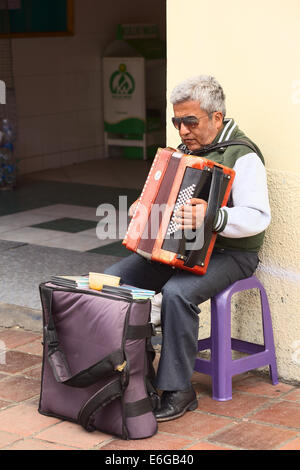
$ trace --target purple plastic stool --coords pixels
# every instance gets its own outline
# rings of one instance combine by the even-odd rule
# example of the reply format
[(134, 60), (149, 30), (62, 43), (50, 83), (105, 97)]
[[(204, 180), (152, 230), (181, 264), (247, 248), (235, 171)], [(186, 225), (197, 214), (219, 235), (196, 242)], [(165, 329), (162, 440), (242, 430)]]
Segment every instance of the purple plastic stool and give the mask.
[[(271, 378), (273, 385), (278, 384), (278, 378), (274, 343), (271, 316), (266, 292), (260, 281), (254, 276), (238, 281), (227, 288), (211, 299), (211, 337), (204, 339), (198, 341), (198, 351), (211, 349), (211, 360), (197, 358), (195, 362), (195, 371), (210, 375), (212, 378), (212, 399), (220, 401), (226, 401), (232, 399), (232, 376), (263, 366), (269, 365)], [(232, 338), (231, 337), (231, 298), (233, 294), (248, 289), (258, 288), (260, 290), (262, 317), (264, 340), (264, 345), (260, 345)], [(238, 359), (232, 360), (231, 349), (249, 354), (248, 356)]]

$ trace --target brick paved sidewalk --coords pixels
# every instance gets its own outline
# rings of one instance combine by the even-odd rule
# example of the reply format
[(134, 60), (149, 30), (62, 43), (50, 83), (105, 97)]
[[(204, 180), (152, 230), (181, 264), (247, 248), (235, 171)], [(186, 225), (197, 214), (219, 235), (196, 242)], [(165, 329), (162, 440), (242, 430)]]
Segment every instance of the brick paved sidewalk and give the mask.
[(6, 345), (5, 354), (0, 352), (0, 449), (9, 450), (74, 450), (78, 449), (121, 450), (230, 450), (265, 450), (277, 449), (284, 450), (300, 450), (300, 388), (282, 383), (276, 386), (272, 386), (268, 378), (249, 373), (238, 376), (234, 379), (234, 387), (233, 400), (226, 402), (218, 402), (211, 399), (211, 394), (209, 377), (195, 372), (193, 382), (197, 391), (199, 405), (197, 410), (187, 413), (179, 419), (159, 424), (158, 433), (151, 438), (133, 441), (123, 441), (115, 437), (100, 432), (88, 433), (78, 425), (57, 419), (40, 415), (37, 411), (40, 389), (40, 381), (42, 354), (41, 335), (16, 328), (9, 328), (0, 330), (0, 345)]

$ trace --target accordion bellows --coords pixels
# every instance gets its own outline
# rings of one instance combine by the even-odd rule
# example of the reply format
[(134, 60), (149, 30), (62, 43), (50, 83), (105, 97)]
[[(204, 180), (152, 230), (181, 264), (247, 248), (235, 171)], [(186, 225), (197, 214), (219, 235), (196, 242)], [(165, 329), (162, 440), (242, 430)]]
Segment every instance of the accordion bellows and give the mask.
[[(219, 208), (227, 204), (235, 174), (234, 170), (202, 157), (187, 155), (173, 149), (158, 149), (157, 152), (123, 242), (124, 247), (151, 260), (163, 263), (201, 275), (205, 274), (217, 235), (213, 230), (213, 226), (216, 214)], [(191, 198), (198, 198), (206, 200), (208, 204), (203, 224), (194, 231), (181, 230), (174, 220), (174, 214), (181, 205)]]

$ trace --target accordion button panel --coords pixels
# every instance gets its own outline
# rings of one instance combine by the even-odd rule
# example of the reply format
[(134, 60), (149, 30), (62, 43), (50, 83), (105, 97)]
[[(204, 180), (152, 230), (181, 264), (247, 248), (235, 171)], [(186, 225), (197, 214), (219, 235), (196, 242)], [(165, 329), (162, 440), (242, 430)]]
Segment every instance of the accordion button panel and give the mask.
[(162, 175), (162, 171), (159, 170), (155, 173), (154, 178), (157, 182), (161, 177)]
[(186, 204), (187, 201), (193, 197), (195, 190), (196, 185), (194, 184), (193, 184), (180, 191), (177, 199), (175, 205), (170, 223), (167, 232), (167, 236), (168, 236), (175, 232), (179, 229), (180, 225), (175, 222), (175, 215), (177, 211), (182, 205)]

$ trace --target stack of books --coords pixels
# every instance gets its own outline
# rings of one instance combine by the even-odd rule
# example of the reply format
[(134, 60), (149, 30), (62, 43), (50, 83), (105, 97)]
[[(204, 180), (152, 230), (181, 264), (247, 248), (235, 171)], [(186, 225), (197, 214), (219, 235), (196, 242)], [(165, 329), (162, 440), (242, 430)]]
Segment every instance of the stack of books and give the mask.
[(51, 283), (59, 286), (64, 287), (80, 289), (85, 288), (89, 288), (89, 277), (87, 276), (72, 276), (60, 275), (58, 276), (51, 276)]
[[(128, 285), (123, 284), (123, 285), (116, 286), (105, 284), (104, 283), (101, 292), (110, 294), (119, 295), (126, 298), (135, 299), (150, 299), (155, 296), (156, 292), (152, 290), (144, 289)], [(89, 281), (89, 276), (79, 276), (57, 275), (52, 275), (50, 281), (51, 283), (59, 286), (68, 288), (77, 289), (89, 289), (90, 284)]]
[(123, 285), (117, 286), (103, 285), (102, 291), (103, 293), (116, 294), (124, 296), (131, 299), (149, 299), (153, 298), (156, 293), (155, 291), (151, 290), (143, 289), (128, 285)]

